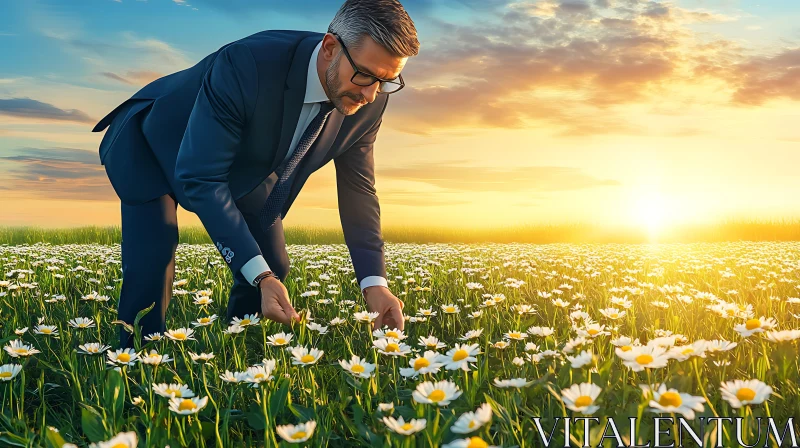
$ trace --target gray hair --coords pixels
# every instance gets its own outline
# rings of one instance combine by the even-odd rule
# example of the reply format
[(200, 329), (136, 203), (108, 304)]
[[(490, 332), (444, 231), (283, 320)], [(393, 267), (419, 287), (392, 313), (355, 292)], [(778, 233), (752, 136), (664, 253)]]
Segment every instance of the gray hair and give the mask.
[(408, 57), (417, 55), (420, 46), (414, 24), (398, 0), (346, 0), (335, 15), (328, 28), (328, 33), (334, 33), (340, 36), (348, 48), (356, 49), (360, 48), (363, 36), (368, 35), (376, 42), (396, 57)]

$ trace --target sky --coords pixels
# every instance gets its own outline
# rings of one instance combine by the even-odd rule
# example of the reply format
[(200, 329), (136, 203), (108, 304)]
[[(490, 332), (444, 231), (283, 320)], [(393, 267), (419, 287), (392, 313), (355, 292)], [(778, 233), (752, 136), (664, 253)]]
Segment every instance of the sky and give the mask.
[[(375, 144), (376, 184), (383, 226), (487, 227), (581, 222), (657, 226), (739, 219), (769, 220), (800, 218), (800, 39), (800, 2), (793, 0), (529, 0), (402, 0), (416, 26), (421, 45), (419, 54), (409, 59), (402, 73), (407, 87), (392, 97)], [(97, 121), (143, 86), (160, 77), (189, 67), (224, 45), (265, 29), (294, 29), (324, 32), (341, 3), (333, 0), (97, 0), (70, 1), (5, 0), (0, 11), (0, 224), (54, 227), (119, 224), (119, 203), (96, 153), (103, 134), (90, 132)], [(334, 165), (330, 163), (311, 176), (286, 217), (286, 225), (339, 226)], [(180, 210), (179, 225), (200, 225), (196, 215)]]

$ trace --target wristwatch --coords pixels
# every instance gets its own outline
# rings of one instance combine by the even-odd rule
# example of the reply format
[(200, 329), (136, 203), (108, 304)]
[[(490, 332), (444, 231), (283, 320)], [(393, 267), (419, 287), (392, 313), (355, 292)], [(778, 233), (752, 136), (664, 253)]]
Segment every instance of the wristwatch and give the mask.
[(280, 277), (276, 274), (270, 270), (269, 270), (262, 273), (255, 277), (253, 281), (254, 286), (259, 287), (262, 280), (268, 277), (273, 277), (279, 280), (280, 282)]

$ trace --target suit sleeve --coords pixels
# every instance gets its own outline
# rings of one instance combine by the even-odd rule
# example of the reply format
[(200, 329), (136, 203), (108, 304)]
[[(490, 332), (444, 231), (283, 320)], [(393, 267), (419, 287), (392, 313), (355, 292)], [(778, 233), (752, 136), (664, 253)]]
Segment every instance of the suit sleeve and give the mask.
[(338, 204), (344, 237), (349, 250), (357, 279), (360, 284), (365, 277), (376, 276), (386, 278), (386, 271), (384, 253), (384, 244), (381, 233), (380, 208), (375, 186), (373, 148), (382, 120), (382, 115), (372, 128), (350, 148), (334, 159), (336, 173)]
[(230, 168), (239, 150), (242, 132), (254, 112), (258, 90), (258, 75), (255, 60), (248, 47), (242, 44), (232, 44), (221, 50), (205, 74), (178, 152), (175, 171), (175, 179), (182, 188), (193, 210), (197, 214), (215, 245), (235, 275), (246, 262), (262, 254), (232, 196), (228, 182)]

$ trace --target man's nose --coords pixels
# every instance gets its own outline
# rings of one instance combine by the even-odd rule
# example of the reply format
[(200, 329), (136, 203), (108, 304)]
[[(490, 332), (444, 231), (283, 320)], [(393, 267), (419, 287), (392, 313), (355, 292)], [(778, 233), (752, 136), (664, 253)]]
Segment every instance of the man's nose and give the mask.
[(363, 88), (362, 90), (362, 94), (365, 98), (368, 103), (372, 103), (376, 99), (379, 88), (380, 82), (376, 82), (371, 85)]

